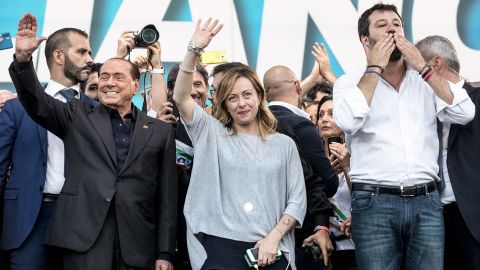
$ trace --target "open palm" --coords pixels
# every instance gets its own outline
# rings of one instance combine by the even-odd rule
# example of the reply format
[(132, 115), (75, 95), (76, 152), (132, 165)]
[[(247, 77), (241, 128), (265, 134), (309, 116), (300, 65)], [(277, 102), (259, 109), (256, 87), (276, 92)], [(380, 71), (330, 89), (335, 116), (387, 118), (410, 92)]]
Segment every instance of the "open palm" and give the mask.
[(27, 61), (33, 53), (38, 47), (42, 41), (47, 39), (44, 37), (37, 38), (37, 22), (35, 17), (29, 13), (26, 13), (20, 20), (18, 24), (18, 28), (16, 36), (15, 47), (15, 51), (18, 61)]

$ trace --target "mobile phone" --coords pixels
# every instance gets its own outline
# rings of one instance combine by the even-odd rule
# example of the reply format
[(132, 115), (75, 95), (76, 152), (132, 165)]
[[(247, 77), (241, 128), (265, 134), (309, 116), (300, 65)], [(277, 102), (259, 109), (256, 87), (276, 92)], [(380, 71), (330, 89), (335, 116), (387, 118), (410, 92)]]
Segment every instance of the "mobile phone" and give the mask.
[(11, 38), (11, 36), (9, 32), (5, 32), (7, 33), (1, 33), (0, 36), (0, 50), (3, 50), (13, 48), (13, 44)]
[[(245, 255), (244, 256), (246, 260), (249, 267), (254, 267), (258, 262), (258, 253), (259, 249), (257, 248), (252, 248), (247, 250)], [(282, 255), (282, 251), (281, 250), (277, 250), (277, 253), (276, 260), (278, 260), (280, 259)]]
[(214, 64), (227, 63), (226, 52), (225, 50), (217, 50), (215, 51), (204, 51), (201, 55), (201, 63), (205, 65), (210, 64)]
[(330, 149), (330, 145), (332, 142), (336, 142), (342, 144), (344, 143), (342, 137), (330, 137), (328, 138), (327, 139), (327, 144), (329, 149), (327, 150), (329, 150), (329, 154), (332, 154)]

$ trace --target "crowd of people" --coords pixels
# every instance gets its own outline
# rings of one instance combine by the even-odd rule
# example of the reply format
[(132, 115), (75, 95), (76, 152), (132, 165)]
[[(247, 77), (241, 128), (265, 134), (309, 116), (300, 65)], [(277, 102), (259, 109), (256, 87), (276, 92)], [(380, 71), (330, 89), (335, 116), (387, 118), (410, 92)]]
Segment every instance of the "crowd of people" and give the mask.
[[(137, 45), (132, 31), (121, 32), (116, 55), (103, 63), (94, 63), (87, 33), (75, 28), (61, 28), (48, 37), (37, 37), (36, 17), (27, 13), (20, 19), (16, 36), (14, 60), (8, 69), (18, 96), (6, 91), (0, 93), (0, 268), (8, 270), (37, 270), (218, 269), (380, 270), (391, 269), (480, 269), (480, 219), (477, 213), (480, 202), (480, 164), (475, 154), (480, 152), (480, 124), (478, 113), (479, 91), (461, 77), (459, 61), (454, 46), (446, 37), (432, 35), (413, 44), (404, 37), (403, 21), (395, 6), (379, 3), (366, 10), (358, 19), (358, 35), (365, 52), (367, 66), (337, 78), (332, 71), (327, 51), (322, 44), (314, 44), (311, 51), (315, 61), (311, 74), (301, 81), (288, 67), (280, 65), (269, 68), (261, 80), (254, 70), (239, 61), (215, 65), (210, 75), (199, 60), (202, 53), (221, 32), (222, 23), (212, 19), (197, 22), (183, 59), (165, 74), (159, 41), (146, 46), (148, 54), (130, 61), (129, 53)], [(50, 79), (44, 86), (40, 83), (33, 66), (32, 55), (43, 41)], [(141, 76), (149, 76), (149, 86), (144, 85), (143, 108), (137, 108), (131, 100), (138, 90)]]

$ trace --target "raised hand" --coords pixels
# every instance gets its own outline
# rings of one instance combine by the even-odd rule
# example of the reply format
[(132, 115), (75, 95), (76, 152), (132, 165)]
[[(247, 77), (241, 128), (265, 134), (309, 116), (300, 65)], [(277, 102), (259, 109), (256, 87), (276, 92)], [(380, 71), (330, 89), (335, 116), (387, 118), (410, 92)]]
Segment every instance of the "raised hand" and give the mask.
[(160, 42), (158, 42), (154, 44), (147, 47), (148, 49), (148, 54), (150, 61), (151, 65), (152, 63), (153, 68), (160, 68), (162, 67), (161, 54), (161, 49)]
[(394, 38), (397, 48), (401, 51), (404, 58), (406, 62), (416, 70), (420, 72), (421, 70), (425, 65), (425, 61), (416, 47), (411, 43), (403, 36), (396, 33), (395, 32), (394, 37)]
[(198, 20), (197, 23), (196, 28), (193, 35), (191, 39), (191, 41), (195, 43), (196, 46), (204, 49), (208, 46), (214, 36), (222, 29), (223, 25), (224, 24), (219, 24), (219, 22), (217, 19), (212, 22), (212, 18), (209, 18), (201, 27), (201, 20)]
[(364, 49), (367, 56), (367, 61), (368, 65), (378, 65), (384, 69), (387, 65), (389, 61), (391, 55), (395, 48), (394, 38), (392, 33), (387, 33), (372, 47), (364, 44)]
[(147, 57), (143, 55), (139, 55), (130, 61), (134, 64), (139, 68), (141, 73), (145, 73), (146, 69), (147, 62)]
[(333, 73), (331, 67), (329, 57), (326, 49), (324, 45), (325, 44), (319, 44), (316, 42), (312, 47), (312, 53), (316, 60), (316, 63), (318, 67), (318, 71), (321, 75), (324, 78), (328, 81), (332, 83), (336, 82), (336, 77)]
[(42, 42), (48, 38), (44, 37), (37, 38), (37, 21), (35, 17), (29, 13), (27, 13), (19, 20), (17, 34), (16, 32), (15, 51), (16, 60), (20, 62), (25, 62), (29, 61), (32, 55)]
[(132, 51), (135, 46), (134, 36), (132, 30), (125, 30), (127, 31), (123, 31), (117, 42), (117, 52), (116, 57), (121, 58), (125, 58), (128, 54), (131, 50)]

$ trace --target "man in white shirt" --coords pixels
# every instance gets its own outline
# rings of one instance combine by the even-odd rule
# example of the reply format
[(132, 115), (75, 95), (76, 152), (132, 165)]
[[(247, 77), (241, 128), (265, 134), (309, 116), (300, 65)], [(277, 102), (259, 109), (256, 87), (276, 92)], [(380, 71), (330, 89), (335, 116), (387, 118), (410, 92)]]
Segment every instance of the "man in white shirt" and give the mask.
[[(444, 269), (477, 269), (480, 264), (480, 217), (478, 213), (480, 209), (480, 186), (479, 182), (480, 170), (480, 160), (478, 156), (480, 149), (480, 144), (477, 140), (480, 136), (480, 116), (478, 110), (473, 120), (466, 125), (444, 123), (441, 138), (442, 148), (441, 157), (443, 177), (445, 181), (445, 189), (441, 194), (441, 200), (444, 207), (445, 237), (445, 260)], [(465, 82), (459, 74), (460, 70), (460, 65), (455, 48), (447, 38), (439, 36), (429, 36), (419, 41), (416, 45), (423, 57), (441, 77), (465, 89), (476, 106), (477, 111), (480, 105), (480, 90)]]
[[(0, 113), (0, 172), (0, 185), (6, 184), (3, 226), (0, 237), (1, 249), (5, 249), (8, 257), (8, 264), (11, 270), (28, 269), (60, 269), (60, 254), (49, 248), (43, 244), (45, 231), (55, 207), (55, 203), (64, 183), (64, 144), (59, 138), (35, 123), (27, 114), (17, 99), (6, 102), (5, 110)], [(45, 53), (51, 77), (45, 90), (49, 95), (64, 102), (73, 98), (80, 98), (94, 105), (93, 101), (79, 92), (79, 83), (87, 80), (90, 72), (90, 66), (93, 62), (87, 34), (79, 29), (71, 28), (63, 28), (50, 35), (46, 43)], [(9, 180), (6, 175), (10, 163), (12, 172)]]
[(334, 86), (334, 120), (345, 131), (351, 154), (352, 208), (352, 235), (356, 246), (358, 269), (439, 269), (443, 269), (444, 231), (442, 208), (436, 183), (439, 169), (437, 162), (439, 148), (437, 136), (437, 118), (442, 122), (466, 124), (474, 117), (475, 107), (464, 89), (446, 81), (429, 66), (415, 47), (404, 37), (403, 22), (394, 5), (377, 4), (360, 15), (358, 26), (359, 36), (366, 54), (368, 66), (360, 71), (342, 76)]

